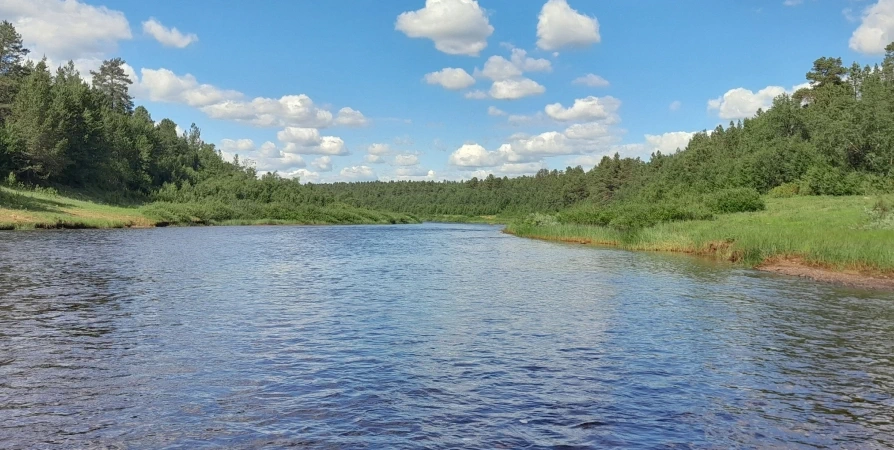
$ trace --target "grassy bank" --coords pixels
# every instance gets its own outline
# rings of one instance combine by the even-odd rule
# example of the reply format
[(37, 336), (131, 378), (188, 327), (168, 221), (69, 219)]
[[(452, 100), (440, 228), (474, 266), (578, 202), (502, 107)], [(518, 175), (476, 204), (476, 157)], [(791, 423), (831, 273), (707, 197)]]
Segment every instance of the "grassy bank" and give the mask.
[(702, 220), (664, 223), (636, 231), (626, 232), (604, 227), (559, 224), (539, 226), (516, 222), (508, 226), (506, 231), (519, 236), (600, 245), (610, 245), (632, 250), (667, 251), (691, 253), (756, 266), (778, 260), (798, 260), (806, 265), (844, 271), (853, 271), (880, 276), (894, 276), (894, 229), (891, 216), (878, 218), (868, 212), (879, 199), (875, 197), (850, 196), (846, 197), (800, 197), (766, 200), (767, 207), (764, 211), (721, 215), (712, 220)]
[[(0, 186), (0, 230), (31, 229), (57, 229), (140, 228), (173, 225), (239, 225), (338, 224), (374, 224), (417, 223), (418, 219), (410, 215), (379, 212), (341, 205), (321, 206), (305, 206), (277, 209), (268, 207), (271, 217), (238, 215), (220, 205), (191, 203), (183, 204), (157, 202), (142, 206), (124, 207), (107, 205), (60, 195), (51, 190), (16, 190)], [(221, 216), (221, 211), (229, 213)]]
[(15, 190), (0, 186), (0, 229), (6, 230), (17, 229), (95, 228), (155, 227), (156, 221), (146, 216), (137, 208), (117, 207), (64, 197), (48, 191)]

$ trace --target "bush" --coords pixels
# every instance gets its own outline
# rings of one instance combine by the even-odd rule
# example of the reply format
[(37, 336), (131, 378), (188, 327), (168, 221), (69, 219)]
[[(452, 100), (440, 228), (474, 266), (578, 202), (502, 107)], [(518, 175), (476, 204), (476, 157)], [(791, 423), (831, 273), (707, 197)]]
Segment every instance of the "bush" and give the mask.
[(546, 214), (536, 213), (531, 213), (524, 219), (523, 223), (527, 225), (538, 226), (551, 226), (558, 225), (559, 221), (554, 216)]
[(871, 229), (894, 229), (894, 204), (881, 198), (879, 198), (873, 206), (872, 208), (866, 208), (866, 212), (869, 217), (869, 223), (864, 228)]
[(784, 184), (777, 186), (773, 188), (768, 192), (768, 196), (775, 198), (788, 198), (797, 196), (801, 194), (801, 186), (797, 183), (784, 183)]
[(854, 195), (863, 194), (862, 190), (863, 180), (859, 173), (855, 172), (846, 173), (839, 168), (827, 166), (814, 166), (807, 171), (802, 180), (806, 187), (809, 191), (808, 195), (828, 195), (835, 196)]
[(722, 214), (729, 213), (759, 211), (765, 209), (765, 204), (758, 191), (752, 188), (733, 188), (719, 191), (708, 196), (706, 203), (713, 212)]

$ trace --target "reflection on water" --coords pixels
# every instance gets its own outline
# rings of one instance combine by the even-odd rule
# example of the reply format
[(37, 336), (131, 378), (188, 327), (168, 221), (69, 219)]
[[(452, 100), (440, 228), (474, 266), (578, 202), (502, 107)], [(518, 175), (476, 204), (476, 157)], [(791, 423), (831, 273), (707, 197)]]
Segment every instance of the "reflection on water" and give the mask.
[(268, 446), (427, 448), (657, 447), (885, 447), (894, 445), (894, 295), (850, 290), (723, 266), (681, 256), (625, 252), (517, 239), (489, 226), (428, 224), (420, 226), (362, 227), (235, 227), (105, 231), (17, 232), (0, 235), (0, 447), (191, 447), (203, 445), (250, 448)]

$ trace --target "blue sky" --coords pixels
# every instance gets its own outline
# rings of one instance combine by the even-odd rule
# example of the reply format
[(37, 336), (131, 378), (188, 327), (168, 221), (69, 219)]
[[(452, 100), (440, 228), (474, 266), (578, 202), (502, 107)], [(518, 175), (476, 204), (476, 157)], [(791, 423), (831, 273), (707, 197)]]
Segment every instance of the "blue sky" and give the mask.
[(868, 64), (880, 61), (883, 47), (894, 38), (894, 0), (780, 0), (721, 2), (714, 0), (675, 2), (662, 0), (614, 1), (574, 0), (350, 0), (262, 2), (89, 0), (5, 0), (0, 3), (0, 18), (14, 22), (34, 55), (58, 65), (71, 58), (84, 73), (106, 58), (122, 56), (132, 70), (134, 96), (159, 120), (167, 116), (184, 128), (195, 122), (205, 138), (227, 154), (251, 159), (258, 168), (315, 182), (378, 179), (466, 179), (491, 173), (512, 176), (580, 164), (588, 168), (606, 154), (647, 157), (653, 151), (671, 152), (687, 143), (692, 133), (749, 116), (777, 95), (801, 85), (814, 59), (825, 55)]

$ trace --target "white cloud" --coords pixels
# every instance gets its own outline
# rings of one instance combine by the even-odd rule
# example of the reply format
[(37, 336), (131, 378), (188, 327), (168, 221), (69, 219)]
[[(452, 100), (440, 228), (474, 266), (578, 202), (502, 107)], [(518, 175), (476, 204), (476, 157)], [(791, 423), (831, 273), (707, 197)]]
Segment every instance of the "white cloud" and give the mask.
[(429, 178), (434, 178), (435, 176), (434, 171), (426, 169), (416, 166), (410, 167), (399, 167), (395, 169), (395, 175), (400, 179), (408, 179), (409, 177), (416, 178), (420, 177)]
[(475, 83), (475, 79), (463, 69), (459, 68), (445, 68), (439, 71), (429, 73), (424, 76), (424, 80), (429, 84), (436, 84), (440, 85), (446, 89), (453, 90), (459, 90), (467, 88)]
[(391, 153), (391, 149), (387, 144), (379, 143), (374, 143), (367, 148), (367, 153), (364, 158), (364, 162), (372, 164), (380, 164), (385, 162), (385, 156)]
[(305, 183), (310, 182), (318, 182), (320, 179), (320, 173), (311, 171), (302, 168), (294, 171), (284, 173), (283, 175), (289, 178), (298, 178), (301, 182)]
[(471, 177), (476, 177), (483, 180), (492, 174), (497, 177), (508, 176), (531, 175), (546, 167), (543, 161), (534, 161), (536, 162), (520, 163), (506, 163), (491, 169), (481, 169), (473, 171), (468, 175)]
[(289, 144), (284, 148), (287, 153), (305, 154), (336, 155), (343, 155), (348, 154), (347, 150), (342, 139), (338, 137), (330, 136), (321, 136), (318, 129), (314, 128), (288, 127), (277, 133), (277, 139), (281, 142)]
[(363, 126), (369, 123), (361, 112), (349, 107), (340, 108), (336, 117), (328, 110), (316, 106), (312, 99), (305, 94), (284, 96), (278, 99), (259, 97), (245, 101), (245, 95), (239, 91), (221, 89), (212, 85), (199, 83), (193, 75), (189, 74), (180, 76), (167, 69), (145, 69), (141, 69), (142, 78), (131, 75), (134, 84), (132, 91), (135, 97), (162, 102), (180, 103), (196, 107), (213, 119), (228, 120), (260, 127), (294, 127), (323, 128), (331, 126)]
[(261, 127), (289, 126), (308, 127), (325, 127), (331, 125), (333, 121), (332, 113), (328, 111), (317, 107), (307, 94), (283, 96), (279, 99), (265, 98), (259, 97), (249, 101), (239, 101), (229, 100), (200, 108), (211, 118), (235, 121)]
[(674, 102), (670, 103), (669, 108), (670, 111), (677, 111), (681, 108), (682, 104), (680, 101), (672, 101)]
[(476, 72), (476, 75), (481, 75), (495, 81), (510, 79), (520, 77), (523, 71), (510, 61), (501, 56), (495, 55), (488, 58), (481, 72)]
[(433, 40), (437, 49), (447, 54), (477, 56), (487, 45), (487, 39), (493, 32), (494, 28), (490, 25), (485, 11), (481, 8), (475, 0), (426, 0), (424, 8), (416, 11), (405, 12), (399, 15), (394, 28), (412, 38), (427, 38)]
[(799, 5), (803, 3), (803, 0), (784, 0), (783, 3), (784, 6), (795, 6)]
[(694, 132), (684, 132), (670, 132), (659, 135), (645, 135), (646, 144), (653, 150), (658, 150), (665, 155), (674, 153), (679, 149), (684, 149), (695, 134)]
[(886, 46), (894, 40), (894, 0), (879, 0), (877, 3), (865, 9), (862, 15), (862, 20), (860, 25), (853, 33), (849, 41), (849, 49), (866, 54), (884, 54)]
[(394, 164), (400, 166), (413, 166), (419, 164), (419, 159), (417, 155), (411, 154), (400, 154), (395, 156)]
[(334, 121), (334, 124), (344, 126), (358, 127), (367, 125), (368, 121), (362, 113), (349, 107), (342, 107), (339, 111), (337, 116)]
[(251, 139), (241, 139), (237, 140), (223, 139), (220, 144), (220, 149), (224, 159), (230, 161), (237, 153), (243, 162), (253, 161), (256, 169), (260, 172), (278, 172), (289, 173), (307, 166), (300, 155), (284, 151), (271, 142), (266, 142), (256, 149)]
[(368, 147), (367, 152), (372, 155), (379, 155), (377, 156), (387, 155), (391, 150), (388, 144), (379, 143), (375, 143)]
[(340, 172), (340, 177), (353, 181), (375, 180), (377, 177), (374, 170), (370, 167), (363, 165), (357, 166), (345, 167)]
[(183, 34), (176, 28), (167, 28), (160, 22), (154, 18), (150, 19), (142, 23), (143, 32), (151, 36), (164, 46), (180, 48), (184, 48), (193, 43), (198, 41), (198, 36), (193, 33)]
[(549, 0), (543, 7), (538, 17), (537, 32), (538, 39), (537, 46), (544, 50), (554, 50), (564, 47), (581, 47), (600, 42), (599, 25), (597, 19), (579, 13), (568, 5), (567, 0)]
[(507, 113), (493, 106), (489, 106), (488, 111), (488, 115), (493, 116), (503, 116), (507, 115)]
[(332, 158), (329, 156), (322, 156), (317, 158), (310, 163), (311, 166), (317, 169), (321, 172), (327, 172), (332, 171)]
[(571, 107), (565, 108), (559, 103), (550, 104), (546, 106), (544, 110), (548, 116), (556, 120), (564, 121), (587, 120), (585, 121), (602, 120), (616, 121), (617, 114), (616, 113), (622, 102), (612, 96), (600, 97), (589, 96), (581, 99), (576, 99)]
[(604, 124), (599, 122), (591, 122), (585, 123), (574, 124), (570, 126), (565, 130), (564, 135), (570, 139), (579, 139), (592, 140), (606, 137), (612, 135), (612, 130)]
[(510, 100), (517, 99), (529, 96), (542, 94), (545, 91), (545, 87), (530, 79), (524, 78), (520, 79), (513, 79), (497, 81), (494, 82), (489, 92), (490, 96), (495, 99)]
[(511, 51), (511, 60), (513, 65), (525, 72), (549, 72), (553, 69), (550, 61), (542, 58), (536, 59), (527, 56), (527, 53), (524, 49), (514, 48)]
[(794, 86), (789, 91), (780, 86), (769, 86), (756, 92), (743, 88), (736, 88), (728, 91), (720, 97), (708, 101), (708, 110), (717, 112), (718, 116), (723, 119), (738, 119), (751, 117), (760, 109), (766, 110), (771, 106), (773, 101), (777, 96), (788, 93), (790, 94), (801, 88), (810, 87), (809, 82)]
[(591, 87), (606, 87), (610, 84), (607, 80), (600, 76), (595, 74), (590, 73), (583, 76), (579, 77), (572, 81), (573, 84), (585, 85)]
[(505, 144), (496, 151), (489, 151), (479, 144), (465, 144), (453, 152), (448, 159), (448, 164), (463, 168), (476, 168), (497, 166), (508, 159), (508, 154), (512, 152), (509, 145)]
[(489, 98), (488, 94), (485, 92), (481, 90), (474, 90), (468, 92), (464, 94), (464, 97), (468, 99), (474, 99), (478, 100), (485, 99)]
[(92, 6), (76, 0), (2, 0), (0, 4), (0, 17), (11, 22), (22, 36), (25, 46), (33, 52), (30, 56), (40, 58), (44, 56), (56, 62), (83, 59), (99, 59), (116, 50), (118, 41), (131, 39), (132, 35), (128, 21), (121, 11), (112, 10), (102, 6)]
[(179, 76), (167, 69), (160, 69), (156, 70), (143, 68), (141, 72), (141, 78), (132, 77), (134, 84), (132, 91), (135, 96), (157, 102), (163, 102), (180, 103), (195, 107), (203, 107), (230, 100), (242, 99), (243, 94), (237, 91), (219, 89), (209, 84), (200, 84), (193, 75), (189, 74)]

